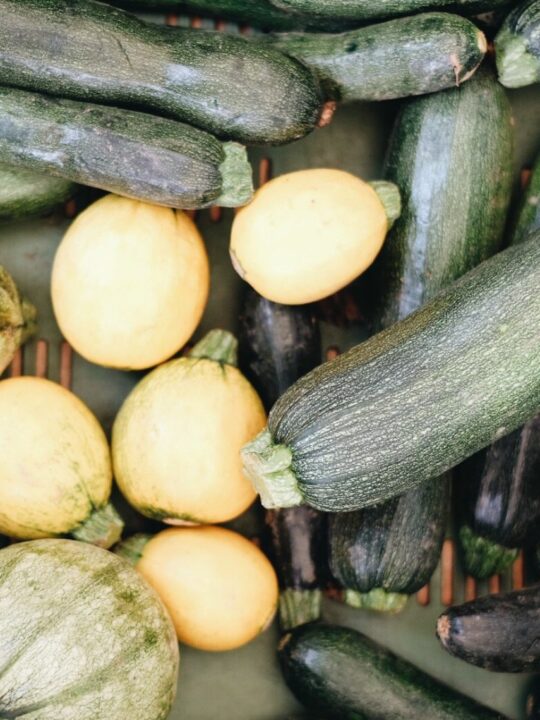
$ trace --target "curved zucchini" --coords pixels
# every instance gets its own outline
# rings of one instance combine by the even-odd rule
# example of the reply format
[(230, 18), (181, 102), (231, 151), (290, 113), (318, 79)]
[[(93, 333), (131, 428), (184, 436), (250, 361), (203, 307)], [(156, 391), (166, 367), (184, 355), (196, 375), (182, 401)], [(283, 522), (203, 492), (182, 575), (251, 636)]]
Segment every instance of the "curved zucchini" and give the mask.
[(400, 494), (445, 471), (534, 416), (540, 406), (540, 292), (540, 232), (534, 233), (526, 242), (506, 250), (481, 264), (410, 316), (330, 362), (318, 367), (292, 386), (275, 404), (268, 419), (268, 428), (243, 449), (245, 468), (266, 507), (292, 506), (305, 502), (318, 509), (338, 512), (359, 509)]
[(236, 143), (222, 143), (208, 133), (174, 121), (137, 112), (61, 99), (52, 98), (11, 88), (0, 87), (0, 163), (8, 163), (35, 171), (48, 172), (70, 180), (136, 199), (177, 208), (196, 208), (218, 203), (225, 206), (239, 205), (249, 201), (252, 191), (252, 173), (244, 148)]
[(513, 10), (507, 17), (495, 39), (496, 61), (500, 82), (507, 87), (511, 88), (522, 87), (540, 81), (540, 0), (527, 0)]
[(538, 640), (540, 633), (540, 584), (521, 590), (482, 597), (475, 600), (449, 609), (438, 618), (437, 634), (444, 648), (451, 654), (471, 664), (496, 672), (528, 672), (540, 669), (540, 644)]
[(471, 22), (461, 17), (444, 13), (429, 13), (394, 20), (361, 28), (337, 35), (325, 34), (286, 34), (274, 37), (273, 45), (282, 51), (305, 62), (319, 77), (328, 95), (340, 101), (367, 100), (384, 100), (434, 92), (459, 85), (471, 77), (485, 55), (487, 44), (484, 34)]
[(337, 513), (330, 516), (328, 537), (330, 571), (344, 589), (343, 600), (351, 606), (392, 612), (402, 610), (410, 594), (416, 592), (428, 582), (438, 563), (445, 531), (450, 497), (450, 475), (444, 475), (434, 480), (423, 484), (415, 490), (377, 506), (350, 513)]
[(527, 236), (530, 233), (540, 229), (540, 155), (534, 164), (529, 181), (525, 190), (524, 194), (513, 233), (513, 237), (512, 241), (514, 244), (523, 241)]
[(0, 221), (11, 221), (23, 218), (45, 215), (67, 200), (76, 192), (77, 186), (71, 181), (45, 174), (7, 165), (0, 165)]
[(299, 700), (310, 710), (328, 713), (330, 717), (342, 720), (417, 720), (423, 718), (434, 720), (503, 720), (498, 713), (471, 700), (437, 681), (356, 631), (342, 627), (312, 624), (298, 628), (284, 637), (279, 646), (279, 659), (287, 684)]
[[(263, 298), (246, 285), (242, 311), (240, 317), (239, 348), (239, 364), (256, 389), (268, 410), (289, 385), (321, 362), (321, 341), (318, 323), (308, 307), (277, 304)], [(320, 616), (321, 604), (322, 569), (325, 564), (326, 551), (325, 534), (326, 525), (324, 516), (306, 505), (299, 507), (267, 512), (266, 521), (270, 529), (275, 565), (280, 585), (279, 615), (282, 628), (289, 629), (303, 623), (315, 620)]]
[(222, 138), (252, 143), (285, 143), (301, 137), (314, 129), (321, 118), (323, 100), (318, 83), (306, 67), (270, 47), (264, 47), (232, 34), (186, 29), (173, 29), (145, 23), (134, 16), (93, 0), (29, 0), (23, 4), (16, 0), (0, 0), (0, 83), (70, 98), (151, 110), (204, 129)]

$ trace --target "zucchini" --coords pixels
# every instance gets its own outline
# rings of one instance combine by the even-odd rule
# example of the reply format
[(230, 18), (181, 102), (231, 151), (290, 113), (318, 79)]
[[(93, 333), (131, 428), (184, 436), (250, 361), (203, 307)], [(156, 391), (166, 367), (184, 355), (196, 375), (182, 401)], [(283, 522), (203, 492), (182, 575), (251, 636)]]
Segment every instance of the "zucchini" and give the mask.
[(527, 720), (536, 720), (540, 719), (540, 690), (536, 682), (536, 686), (532, 688), (527, 697), (526, 704), (526, 714)]
[(186, 209), (203, 207), (216, 203), (226, 206), (241, 205), (250, 199), (252, 190), (252, 172), (243, 147), (234, 143), (222, 143), (208, 133), (168, 119), (154, 117), (143, 113), (49, 97), (12, 88), (0, 88), (0, 163), (8, 163), (35, 171), (45, 172), (121, 195), (161, 205)]
[(444, 648), (451, 654), (469, 663), (488, 670), (498, 672), (528, 672), (540, 669), (540, 647), (538, 640), (540, 633), (540, 585), (535, 585), (525, 589), (481, 597), (476, 600), (452, 607), (440, 616), (437, 625), (437, 634)]
[(372, 269), (369, 281), (372, 298), (371, 319), (375, 329), (385, 328), (417, 309), (437, 292), (492, 255), (501, 247), (512, 188), (512, 155), (513, 135), (511, 109), (504, 91), (489, 71), (482, 69), (467, 83), (460, 88), (409, 101), (403, 108), (394, 126), (386, 158), (384, 177), (401, 188), (403, 207), (402, 214), (393, 227)]
[(77, 187), (73, 182), (46, 174), (7, 165), (0, 165), (0, 221), (11, 221), (23, 218), (45, 215), (63, 203), (75, 193)]
[(329, 563), (331, 572), (344, 589), (342, 595), (345, 602), (350, 606), (392, 612), (400, 611), (407, 601), (408, 596), (416, 592), (429, 581), (439, 561), (446, 525), (450, 496), (450, 478), (448, 474), (423, 484), (414, 490), (379, 505), (354, 512), (331, 514), (329, 520)]
[(431, 720), (494, 720), (503, 718), (498, 713), (471, 700), (437, 681), (356, 631), (348, 628), (314, 624), (300, 627), (285, 636), (279, 646), (279, 659), (287, 684), (299, 700), (311, 710), (328, 713), (330, 717), (342, 720), (417, 720), (422, 717)]
[(540, 155), (534, 164), (529, 181), (525, 190), (513, 232), (513, 243), (524, 241), (528, 234), (540, 228)]
[(540, 0), (527, 0), (513, 10), (507, 17), (495, 39), (496, 62), (500, 81), (506, 87), (513, 88), (525, 86), (540, 81)]
[(472, 75), (484, 57), (487, 47), (486, 37), (473, 23), (461, 17), (444, 13), (428, 13), (389, 21), (381, 24), (372, 25), (337, 35), (325, 34), (285, 34), (276, 36), (273, 42), (278, 49), (305, 62), (319, 77), (327, 94), (339, 101), (369, 100), (382, 100), (429, 93), (459, 85)]
[(263, 47), (244, 38), (230, 34), (189, 29), (171, 29), (147, 23), (129, 14), (93, 0), (26, 0), (0, 0), (0, 83), (70, 98), (150, 110), (204, 129), (222, 138), (252, 143), (285, 143), (304, 136), (319, 123), (323, 109), (321, 89), (310, 71), (298, 62), (269, 47)]
[(305, 502), (318, 509), (338, 512), (359, 509), (401, 494), (445, 471), (534, 416), (540, 410), (540, 293), (540, 231), (521, 244), (510, 248), (481, 264), (410, 316), (330, 362), (318, 367), (292, 386), (275, 404), (269, 416), (268, 427), (243, 450), (245, 468), (266, 507), (292, 506)]
[[(321, 341), (319, 328), (311, 310), (305, 306), (291, 306), (274, 303), (263, 298), (246, 285), (242, 311), (240, 316), (239, 355), (240, 365), (265, 403), (266, 408), (270, 408), (280, 395), (297, 379), (321, 362)], [(275, 565), (280, 585), (279, 615), (282, 628), (289, 629), (297, 625), (317, 619), (321, 611), (321, 587), (324, 581), (322, 574), (326, 553), (325, 533), (326, 525), (324, 516), (308, 506), (267, 511), (266, 521), (270, 531)]]

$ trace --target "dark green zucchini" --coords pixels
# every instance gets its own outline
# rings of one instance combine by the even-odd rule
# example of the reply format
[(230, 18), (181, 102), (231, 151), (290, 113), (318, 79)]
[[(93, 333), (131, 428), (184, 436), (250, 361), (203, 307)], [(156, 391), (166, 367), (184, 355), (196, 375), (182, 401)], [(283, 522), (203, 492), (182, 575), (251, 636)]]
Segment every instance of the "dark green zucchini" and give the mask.
[(372, 300), (371, 315), (375, 329), (384, 328), (401, 319), (427, 301), (437, 292), (496, 252), (501, 247), (512, 186), (512, 157), (513, 135), (511, 109), (505, 93), (489, 70), (481, 69), (472, 79), (460, 88), (412, 100), (405, 104), (396, 121), (387, 154), (384, 177), (400, 186), (403, 206), (402, 214), (393, 227), (369, 275)]
[(0, 163), (12, 164), (29, 170), (49, 173), (77, 182), (141, 200), (177, 208), (196, 208), (216, 204), (235, 206), (248, 202), (252, 192), (252, 172), (244, 148), (236, 143), (222, 143), (208, 133), (168, 119), (154, 117), (143, 113), (49, 97), (11, 88), (0, 88)]
[(330, 571), (344, 589), (343, 599), (346, 603), (355, 607), (391, 612), (401, 611), (410, 595), (415, 593), (429, 581), (438, 563), (445, 531), (450, 500), (450, 475), (444, 475), (434, 480), (430, 481), (411, 491), (380, 505), (349, 513), (330, 514), (328, 535)]
[(336, 35), (326, 34), (302, 34), (294, 33), (275, 36), (273, 46), (303, 61), (318, 75), (328, 95), (340, 101), (365, 100), (383, 100), (427, 93), (458, 86), (472, 75), (484, 57), (487, 47), (485, 36), (473, 23), (461, 17), (444, 13), (432, 13), (402, 18)]
[(435, 720), (501, 720), (503, 716), (488, 708), (480, 705), (437, 681), (354, 630), (336, 626), (312, 624), (297, 628), (283, 638), (279, 646), (279, 660), (287, 683), (295, 695), (308, 709), (326, 713), (337, 720)]
[(10, 221), (22, 218), (44, 215), (53, 210), (72, 196), (75, 192), (77, 187), (73, 182), (50, 175), (7, 165), (0, 165), (0, 221)]
[(412, 489), (426, 480), (436, 477), (537, 414), (540, 407), (540, 231), (521, 244), (510, 248), (481, 264), (410, 316), (330, 362), (324, 364), (299, 380), (276, 402), (269, 416), (268, 428), (243, 449), (244, 466), (266, 507), (293, 506), (305, 502), (318, 509), (341, 512), (373, 505)]
[(452, 607), (440, 616), (437, 625), (437, 634), (444, 648), (451, 654), (469, 663), (488, 670), (498, 672), (528, 672), (540, 669), (540, 584), (520, 590), (481, 597), (476, 600)]
[[(527, 696), (526, 703), (526, 714), (527, 720), (540, 720), (540, 688), (538, 682), (536, 682), (534, 687), (530, 690)], [(538, 680), (538, 676), (536, 679)]]
[(540, 81), (540, 0), (527, 0), (513, 10), (507, 17), (495, 39), (496, 61), (500, 82), (507, 87), (514, 88), (528, 85)]
[(513, 232), (513, 243), (521, 242), (526, 238), (528, 234), (540, 228), (540, 155), (534, 164), (529, 181), (526, 187)]
[[(309, 307), (280, 305), (263, 298), (246, 285), (240, 320), (239, 343), (239, 366), (251, 381), (268, 409), (289, 386), (321, 361), (321, 341), (319, 327)], [(266, 512), (266, 521), (270, 530), (275, 566), (280, 584), (279, 616), (282, 628), (287, 629), (319, 618), (321, 609), (321, 591), (326, 553), (326, 525), (324, 516), (308, 506)]]
[(232, 34), (178, 28), (174, 29), (143, 22), (133, 15), (92, 0), (0, 0), (0, 83), (70, 98), (150, 110), (204, 129), (222, 138), (251, 143), (284, 143), (299, 138), (311, 131), (321, 119), (323, 101), (319, 85), (306, 67), (270, 47), (264, 47)]

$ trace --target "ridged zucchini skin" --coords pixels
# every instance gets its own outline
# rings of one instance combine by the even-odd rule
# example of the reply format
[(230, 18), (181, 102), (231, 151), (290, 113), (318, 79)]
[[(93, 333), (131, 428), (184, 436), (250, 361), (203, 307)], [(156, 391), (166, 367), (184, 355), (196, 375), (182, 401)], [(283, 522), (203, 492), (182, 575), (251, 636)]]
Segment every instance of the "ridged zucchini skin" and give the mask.
[(510, 88), (522, 87), (540, 81), (540, 0), (527, 0), (516, 7), (507, 17), (495, 39), (496, 61), (500, 83)]
[(464, 463), (456, 472), (457, 481), (455, 486), (458, 512), (461, 525), (459, 535), (465, 568), (468, 573), (480, 579), (502, 572), (516, 557), (518, 548), (540, 541), (540, 426), (540, 416), (536, 416), (522, 427), (497, 441), (489, 448), (477, 454)]
[(295, 695), (308, 709), (324, 713), (337, 720), (416, 720), (423, 717), (432, 720), (502, 720), (502, 716), (450, 689), (354, 630), (336, 626), (313, 624), (298, 628), (285, 636), (279, 646), (279, 660), (287, 683)]
[(396, 221), (370, 274), (372, 301), (371, 315), (375, 330), (387, 327), (415, 310), (440, 290), (495, 253), (501, 246), (512, 189), (512, 166), (513, 134), (511, 109), (505, 93), (489, 70), (482, 68), (471, 80), (459, 88), (412, 100), (405, 104), (396, 121), (392, 134), (385, 163), (384, 178), (398, 185), (402, 193), (403, 209), (400, 218)]
[(470, 602), (450, 608), (438, 618), (437, 634), (444, 648), (451, 654), (469, 663), (488, 670), (498, 672), (527, 672), (540, 669), (540, 649), (538, 641), (540, 633), (540, 584), (520, 590), (482, 597)]
[[(321, 342), (319, 326), (310, 307), (281, 305), (265, 299), (246, 284), (240, 316), (239, 343), (239, 365), (259, 394), (268, 410), (283, 392), (299, 378), (321, 362)], [(280, 585), (279, 615), (281, 627), (287, 629), (318, 619), (321, 609), (321, 590), (326, 562), (326, 517), (307, 505), (298, 507), (266, 512), (266, 522), (269, 528), (275, 567)]]
[(266, 507), (292, 506), (304, 502), (324, 511), (343, 512), (372, 505), (407, 491), (454, 466), (493, 441), (519, 427), (540, 410), (540, 292), (540, 232), (534, 233), (526, 242), (506, 250), (481, 264), (410, 316), (330, 362), (321, 365), (292, 386), (271, 409), (267, 429), (243, 450), (244, 466)]
[(243, 142), (276, 144), (293, 141), (313, 130), (320, 118), (323, 102), (320, 86), (306, 67), (270, 47), (262, 47), (241, 37), (225, 33), (165, 27), (145, 23), (134, 16), (93, 0), (0, 0), (0, 83), (70, 98), (151, 110), (204, 129), (222, 138)]
[[(364, 605), (364, 598), (357, 595), (375, 594), (379, 602), (371, 606), (385, 611), (389, 594), (398, 594), (406, 596), (415, 593), (428, 582), (439, 560), (446, 527), (447, 513), (450, 501), (450, 475), (443, 475), (435, 480), (431, 480), (412, 491), (377, 506), (350, 513), (337, 513), (329, 516), (328, 544), (329, 548), (329, 562), (331, 573), (347, 591), (344, 596), (345, 603)], [(390, 609), (393, 609), (394, 598), (390, 598)]]
[(485, 36), (473, 23), (459, 16), (446, 13), (428, 13), (397, 19), (339, 34), (283, 34), (274, 37), (273, 43), (278, 49), (303, 61), (317, 74), (329, 96), (343, 102), (356, 100), (377, 101), (429, 93), (458, 86), (472, 75), (484, 57), (487, 47)]
[(188, 209), (202, 207), (218, 202), (231, 205), (242, 204), (250, 199), (252, 187), (252, 173), (243, 147), (234, 143), (222, 143), (210, 134), (175, 121), (138, 112), (50, 97), (7, 87), (0, 87), (0, 161), (33, 171), (46, 172), (83, 184), (103, 189), (117, 194), (166, 206)]
[(76, 184), (67, 180), (50, 175), (7, 165), (0, 165), (0, 222), (14, 221), (23, 218), (45, 215), (67, 200), (75, 193), (77, 188)]
[(155, 592), (128, 563), (109, 552), (83, 543), (68, 540), (48, 539), (15, 544), (0, 551), (0, 629), (3, 640), (0, 647), (0, 719), (21, 718), (32, 720), (166, 720), (176, 692), (178, 662), (178, 645), (170, 617)]
[(513, 233), (513, 243), (517, 243), (523, 241), (527, 236), (530, 233), (540, 229), (540, 155), (534, 164), (529, 181), (525, 190), (522, 202), (519, 211)]

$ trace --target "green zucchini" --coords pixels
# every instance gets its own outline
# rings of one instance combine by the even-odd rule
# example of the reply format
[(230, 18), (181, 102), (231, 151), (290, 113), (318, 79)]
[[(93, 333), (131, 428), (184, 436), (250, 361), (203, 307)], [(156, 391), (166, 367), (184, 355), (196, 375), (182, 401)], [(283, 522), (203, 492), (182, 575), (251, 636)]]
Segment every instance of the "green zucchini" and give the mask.
[(0, 87), (0, 161), (33, 171), (46, 172), (77, 182), (136, 199), (177, 208), (196, 208), (216, 204), (227, 206), (242, 205), (250, 199), (252, 190), (252, 172), (243, 147), (235, 143), (222, 143), (208, 133), (168, 119), (154, 117), (143, 113), (49, 97), (11, 88)]
[(279, 646), (279, 659), (287, 684), (299, 700), (311, 710), (327, 713), (337, 720), (435, 720), (502, 720), (502, 715), (469, 699), (432, 678), (404, 660), (391, 653), (355, 630), (338, 626), (311, 624), (297, 628), (283, 638)]
[(513, 232), (513, 243), (517, 243), (522, 241), (526, 238), (528, 234), (540, 228), (540, 155), (536, 160), (532, 170), (531, 175), (524, 193)]
[(281, 396), (270, 413), (267, 428), (242, 450), (245, 468), (266, 507), (292, 506), (304, 502), (318, 509), (341, 512), (376, 504), (406, 491), (452, 467), (538, 413), (540, 406), (540, 231), (521, 244), (507, 249), (480, 265), (407, 318), (303, 377)]
[(505, 87), (513, 88), (525, 86), (540, 81), (540, 0), (527, 0), (514, 9), (507, 17), (495, 39), (496, 61), (500, 81)]
[(429, 93), (459, 85), (472, 75), (484, 57), (487, 47), (486, 37), (473, 23), (461, 17), (444, 13), (428, 13), (372, 25), (340, 34), (303, 34), (293, 33), (274, 36), (274, 46), (306, 63), (319, 77), (328, 95), (340, 101), (367, 100), (382, 100)]
[(10, 221), (22, 218), (44, 215), (51, 211), (71, 197), (75, 192), (77, 186), (73, 182), (50, 175), (7, 165), (0, 165), (0, 221)]
[(305, 66), (275, 50), (231, 34), (189, 29), (172, 29), (144, 22), (129, 14), (93, 0), (0, 0), (0, 83), (70, 98), (150, 110), (204, 129), (222, 138), (252, 143), (285, 143), (311, 132), (321, 119), (323, 100), (320, 87), (312, 74)]

